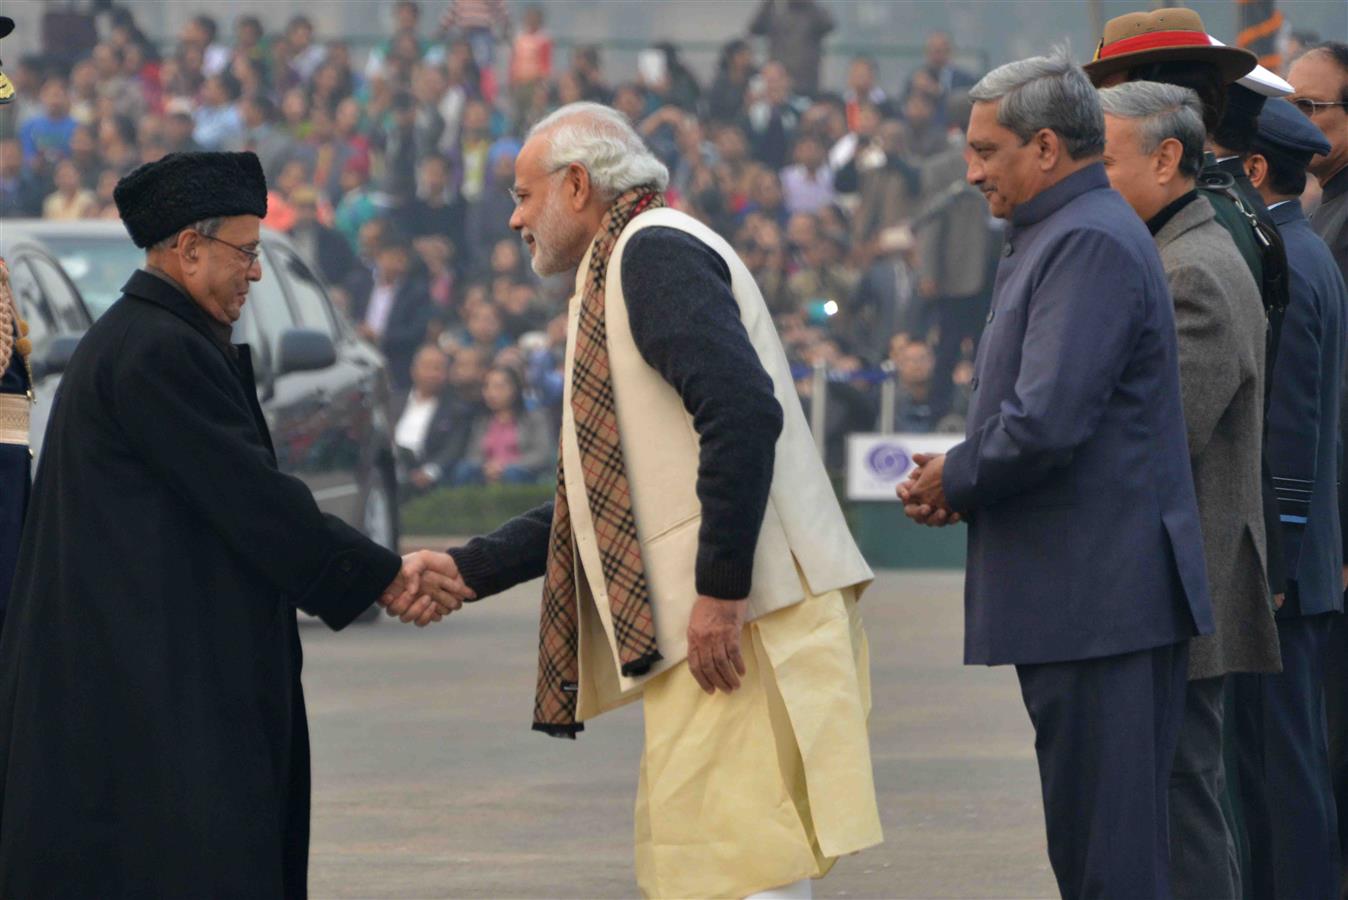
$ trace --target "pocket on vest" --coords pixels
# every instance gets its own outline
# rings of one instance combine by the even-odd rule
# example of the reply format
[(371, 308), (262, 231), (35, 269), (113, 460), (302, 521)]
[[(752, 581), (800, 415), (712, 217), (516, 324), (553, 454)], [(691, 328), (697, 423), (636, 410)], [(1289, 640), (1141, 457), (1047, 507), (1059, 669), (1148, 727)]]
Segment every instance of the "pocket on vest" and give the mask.
[(693, 524), (700, 523), (702, 515), (700, 511), (689, 515), (663, 528), (656, 533), (641, 542), (643, 546), (652, 545)]

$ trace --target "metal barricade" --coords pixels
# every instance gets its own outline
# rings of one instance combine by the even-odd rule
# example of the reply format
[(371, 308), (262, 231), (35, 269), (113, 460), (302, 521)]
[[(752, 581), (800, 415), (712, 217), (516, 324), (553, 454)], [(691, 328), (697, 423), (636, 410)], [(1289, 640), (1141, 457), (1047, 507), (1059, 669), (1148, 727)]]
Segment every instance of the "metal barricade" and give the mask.
[(879, 367), (884, 376), (880, 384), (880, 412), (878, 426), (878, 431), (883, 434), (894, 434), (895, 403), (897, 386), (896, 377), (896, 368), (892, 360), (886, 359)]
[(812, 390), (810, 408), (810, 429), (820, 456), (824, 458), (825, 450), (828, 376), (827, 365), (822, 359), (814, 364), (812, 378)]

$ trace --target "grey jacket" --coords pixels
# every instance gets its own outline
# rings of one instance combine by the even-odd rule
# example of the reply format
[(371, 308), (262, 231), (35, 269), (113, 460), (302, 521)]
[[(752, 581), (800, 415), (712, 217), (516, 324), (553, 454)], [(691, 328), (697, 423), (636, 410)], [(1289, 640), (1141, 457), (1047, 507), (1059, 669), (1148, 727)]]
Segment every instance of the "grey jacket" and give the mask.
[(1200, 195), (1177, 212), (1155, 236), (1174, 304), (1178, 342), (1181, 394), (1216, 628), (1215, 634), (1192, 640), (1189, 678), (1208, 678), (1234, 672), (1275, 672), (1281, 669), (1279, 645), (1268, 589), (1260, 475), (1265, 322), (1259, 290), (1228, 233), (1215, 219), (1211, 205)]
[(966, 165), (962, 148), (952, 148), (921, 162), (921, 196), (914, 225), (917, 238), (920, 275), (935, 280), (942, 297), (973, 297), (986, 293), (996, 254), (1001, 246), (1001, 235), (989, 225), (986, 201), (977, 189), (965, 184)]

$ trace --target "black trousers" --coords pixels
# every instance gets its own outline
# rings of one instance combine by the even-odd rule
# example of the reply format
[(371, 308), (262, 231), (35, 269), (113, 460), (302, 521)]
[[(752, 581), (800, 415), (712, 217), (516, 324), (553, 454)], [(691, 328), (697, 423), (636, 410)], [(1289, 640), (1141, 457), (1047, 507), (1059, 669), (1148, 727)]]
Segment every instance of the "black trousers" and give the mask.
[(1024, 702), (1035, 730), (1050, 861), (1063, 898), (1169, 898), (1168, 788), (1185, 704), (1188, 646), (1185, 642), (1158, 648), (1091, 660), (1017, 666)]
[(30, 474), (31, 470), (29, 447), (13, 444), (0, 444), (0, 629), (3, 628), (4, 615), (17, 564), (22, 528), (31, 488)]
[(1173, 770), (1170, 777), (1169, 802), (1171, 889), (1176, 900), (1208, 900), (1212, 898), (1240, 898), (1240, 867), (1233, 836), (1223, 809), (1227, 778), (1223, 747), (1225, 676), (1188, 681), (1185, 708)]
[(1326, 655), (1325, 678), (1325, 697), (1331, 776), (1335, 794), (1339, 829), (1339, 844), (1341, 860), (1340, 893), (1342, 900), (1348, 900), (1348, 616), (1337, 615), (1331, 628)]
[(1326, 657), (1336, 613), (1277, 619), (1284, 672), (1271, 675), (1236, 675), (1236, 719), (1240, 789), (1251, 856), (1246, 896), (1262, 900), (1336, 897), (1340, 878), (1336, 811), (1330, 776), (1323, 687)]

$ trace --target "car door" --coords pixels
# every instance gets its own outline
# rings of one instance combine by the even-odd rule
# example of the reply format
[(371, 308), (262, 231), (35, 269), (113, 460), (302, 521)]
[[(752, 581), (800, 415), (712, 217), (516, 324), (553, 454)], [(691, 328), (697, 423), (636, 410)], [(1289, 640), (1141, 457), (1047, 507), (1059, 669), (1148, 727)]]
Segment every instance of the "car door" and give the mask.
[(297, 327), (319, 332), (332, 342), (336, 362), (322, 370), (286, 376), (300, 381), (307, 379), (320, 405), (313, 420), (313, 427), (321, 431), (320, 440), (324, 452), (314, 461), (322, 470), (315, 473), (316, 495), (325, 509), (357, 527), (361, 526), (362, 499), (367, 491), (370, 466), (370, 407), (361, 392), (361, 372), (344, 345), (344, 336), (322, 283), (289, 245), (279, 238), (264, 241), (271, 262), (285, 290)]
[[(20, 314), (30, 327), (28, 335), (33, 347), (32, 360), (41, 360), (48, 351), (52, 339), (61, 333), (61, 318), (45, 294), (33, 265), (35, 253), (18, 251), (8, 260), (11, 290)], [(35, 373), (36, 381), (34, 391), (38, 401), (33, 407), (30, 423), (30, 442), (35, 458), (39, 455), (54, 395), (59, 385), (60, 375), (45, 377)]]
[(81, 334), (88, 329), (90, 322), (76, 290), (57, 263), (40, 253), (33, 253), (25, 258), (37, 277), (55, 322), (58, 333), (76, 335)]
[(242, 326), (251, 346), (260, 405), (268, 422), (280, 469), (305, 481), (324, 511), (340, 514), (340, 492), (333, 493), (334, 479), (328, 477), (330, 447), (325, 444), (325, 396), (321, 372), (302, 372), (278, 374), (278, 354), (281, 335), (298, 326), (282, 283), (282, 275), (270, 256), (264, 256), (261, 279), (250, 288), (245, 308), (248, 312), (247, 320), (241, 319), (236, 328)]

